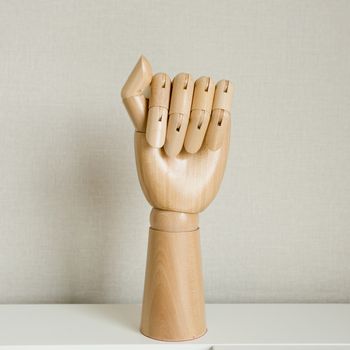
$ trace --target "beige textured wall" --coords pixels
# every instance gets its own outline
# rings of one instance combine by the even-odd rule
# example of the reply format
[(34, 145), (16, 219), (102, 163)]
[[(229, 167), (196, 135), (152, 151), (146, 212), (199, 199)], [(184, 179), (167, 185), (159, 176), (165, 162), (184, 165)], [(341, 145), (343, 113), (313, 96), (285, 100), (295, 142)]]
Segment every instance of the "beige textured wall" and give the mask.
[(212, 72), (214, 79), (229, 78), (237, 86), (233, 114), (232, 146), (226, 175), (218, 198), (201, 217), (203, 255), (207, 301), (215, 302), (350, 302), (350, 31), (350, 1), (26, 1), (0, 1), (0, 302), (140, 302), (142, 294), (149, 210), (139, 187), (134, 164), (132, 127), (122, 107), (119, 95), (120, 88), (140, 53), (144, 53), (158, 70), (166, 70), (172, 76), (181, 71), (191, 72), (195, 77)]

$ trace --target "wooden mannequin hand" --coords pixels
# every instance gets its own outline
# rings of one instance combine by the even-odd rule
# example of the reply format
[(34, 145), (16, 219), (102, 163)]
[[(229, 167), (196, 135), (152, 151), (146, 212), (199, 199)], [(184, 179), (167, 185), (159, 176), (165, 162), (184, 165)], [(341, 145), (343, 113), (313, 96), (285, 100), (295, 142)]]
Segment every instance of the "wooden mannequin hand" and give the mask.
[[(199, 213), (207, 207), (217, 194), (224, 172), (228, 152), (230, 133), (230, 112), (232, 100), (232, 84), (226, 80), (220, 81), (215, 87), (212, 79), (205, 77), (200, 78), (194, 83), (192, 77), (188, 74), (182, 73), (176, 76), (172, 83), (167, 75), (162, 73), (152, 76), (151, 66), (145, 58), (141, 57), (124, 86), (122, 92), (123, 101), (136, 128), (135, 137), (135, 150), (138, 175), (142, 189), (149, 203), (155, 208), (162, 210), (184, 213)], [(144, 91), (151, 83), (151, 94), (149, 102), (143, 95)]]
[[(141, 322), (140, 330), (145, 335), (155, 339), (173, 341), (194, 339), (204, 334), (206, 330), (203, 283), (201, 267), (198, 214), (208, 206), (217, 193), (223, 176), (228, 152), (230, 131), (230, 114), (232, 95), (232, 84), (228, 81), (222, 80), (215, 87), (212, 80), (206, 77), (199, 78), (194, 84), (191, 75), (182, 73), (176, 76), (172, 83), (167, 75), (163, 73), (152, 76), (151, 66), (145, 58), (141, 57), (124, 86), (121, 93), (124, 104), (135, 126), (135, 151), (138, 174), (142, 189), (148, 201), (153, 207), (150, 217), (149, 237)], [(149, 101), (144, 95), (144, 91), (151, 83), (151, 93)]]

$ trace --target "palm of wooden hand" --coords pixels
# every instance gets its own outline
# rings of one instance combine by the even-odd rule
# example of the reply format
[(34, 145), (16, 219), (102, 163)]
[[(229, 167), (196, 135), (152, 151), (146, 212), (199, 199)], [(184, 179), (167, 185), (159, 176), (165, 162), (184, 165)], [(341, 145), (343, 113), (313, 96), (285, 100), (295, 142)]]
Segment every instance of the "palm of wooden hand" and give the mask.
[(148, 201), (154, 208), (187, 213), (198, 213), (204, 210), (211, 202), (217, 194), (224, 173), (229, 143), (229, 139), (227, 136), (223, 145), (219, 150), (213, 151), (204, 145), (197, 153), (193, 154), (183, 151), (175, 157), (168, 157), (163, 148), (160, 149), (149, 146), (146, 140), (145, 134), (136, 132), (135, 135), (135, 148), (136, 158), (139, 180), (144, 194)]

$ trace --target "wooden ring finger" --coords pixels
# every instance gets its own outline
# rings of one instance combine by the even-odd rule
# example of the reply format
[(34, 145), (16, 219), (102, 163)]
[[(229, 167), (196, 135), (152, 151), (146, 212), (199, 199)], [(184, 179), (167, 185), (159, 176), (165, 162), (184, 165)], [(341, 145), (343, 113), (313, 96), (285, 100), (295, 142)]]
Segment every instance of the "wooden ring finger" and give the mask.
[(189, 124), (186, 135), (184, 146), (187, 152), (192, 153), (196, 153), (201, 147), (209, 122), (212, 106), (215, 88), (213, 80), (209, 77), (200, 77), (195, 83), (193, 99), (192, 104)]

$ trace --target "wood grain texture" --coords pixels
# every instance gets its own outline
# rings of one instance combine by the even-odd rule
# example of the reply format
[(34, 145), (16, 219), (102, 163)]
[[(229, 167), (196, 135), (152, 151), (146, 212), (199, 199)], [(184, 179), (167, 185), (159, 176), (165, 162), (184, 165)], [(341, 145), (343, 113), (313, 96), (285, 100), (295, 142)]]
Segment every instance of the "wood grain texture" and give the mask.
[(122, 93), (123, 101), (135, 126), (135, 154), (138, 176), (144, 195), (153, 208), (151, 213), (148, 252), (144, 291), (141, 331), (145, 335), (159, 340), (176, 341), (194, 339), (206, 333), (198, 222), (198, 213), (204, 210), (216, 196), (223, 177), (228, 152), (230, 136), (230, 113), (233, 92), (232, 85), (228, 80), (221, 80), (215, 87), (211, 77), (203, 77), (198, 79), (195, 86), (193, 78), (187, 73), (179, 73), (171, 83), (170, 79), (164, 72), (153, 76), (147, 117), (147, 101), (143, 94), (145, 87), (149, 83), (152, 70), (147, 60), (141, 57), (124, 86)]
[(152, 78), (151, 89), (151, 95), (149, 101), (149, 107), (147, 120), (146, 135), (147, 140), (150, 146), (160, 148), (164, 145), (165, 141), (167, 127), (168, 113), (169, 103), (170, 99), (171, 81), (168, 75), (164, 73), (158, 73)]
[(191, 232), (171, 232), (155, 230), (151, 228), (149, 232), (148, 252), (143, 301), (141, 324), (140, 330), (145, 335), (151, 338), (166, 341), (177, 341), (194, 339), (203, 335), (206, 331), (204, 297), (200, 250), (199, 229)]
[(144, 90), (148, 87), (151, 82), (152, 78), (152, 69), (150, 64), (144, 56), (141, 56), (127, 80), (123, 87), (121, 92), (121, 96), (123, 100), (124, 105), (134, 125), (136, 130), (145, 132), (146, 128), (146, 123), (145, 116), (147, 112), (148, 106), (148, 102), (144, 95)]
[(170, 211), (161, 210), (153, 208), (150, 215), (150, 224), (153, 229), (161, 231), (174, 232), (186, 232), (193, 231), (198, 229), (198, 214), (192, 214)]
[(230, 122), (228, 118), (222, 147), (214, 152), (204, 145), (197, 153), (193, 154), (188, 153), (184, 150), (176, 157), (168, 157), (163, 148), (161, 149), (150, 147), (147, 142), (144, 133), (135, 132), (135, 147), (136, 161), (139, 180), (144, 194), (150, 204), (155, 208), (165, 210), (189, 213), (198, 213), (202, 211), (211, 203), (218, 191), (223, 177), (225, 168), (229, 143)]

